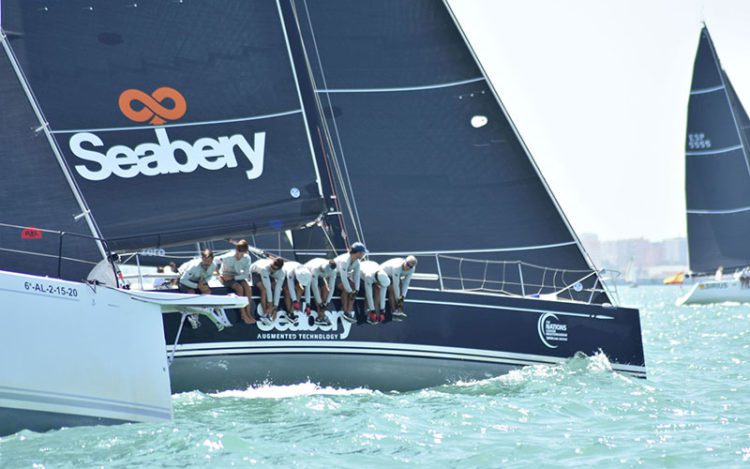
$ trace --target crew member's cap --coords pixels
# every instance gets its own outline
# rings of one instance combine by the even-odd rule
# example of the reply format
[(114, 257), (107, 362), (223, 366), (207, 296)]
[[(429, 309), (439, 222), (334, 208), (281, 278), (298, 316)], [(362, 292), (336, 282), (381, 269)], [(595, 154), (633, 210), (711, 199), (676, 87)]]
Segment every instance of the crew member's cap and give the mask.
[(360, 242), (356, 242), (351, 245), (351, 252), (354, 253), (362, 252), (363, 253), (367, 253), (369, 252), (366, 248), (364, 244)]
[(294, 273), (295, 271), (295, 276), (297, 280), (302, 287), (307, 288), (310, 284), (312, 279), (312, 275), (310, 271), (305, 266), (300, 265), (295, 268)]
[(386, 273), (382, 271), (378, 271), (376, 277), (377, 275), (377, 280), (381, 287), (386, 287), (390, 286), (391, 282), (391, 281), (389, 277)]
[(405, 261), (407, 265), (411, 268), (416, 266), (417, 262), (416, 256), (410, 255), (406, 257)]

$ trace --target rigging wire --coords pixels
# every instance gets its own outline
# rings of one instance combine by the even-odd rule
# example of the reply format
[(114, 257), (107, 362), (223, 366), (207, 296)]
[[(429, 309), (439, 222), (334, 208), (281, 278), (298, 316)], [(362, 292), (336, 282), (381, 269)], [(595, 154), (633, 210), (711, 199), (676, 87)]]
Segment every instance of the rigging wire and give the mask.
[[(326, 100), (331, 113), (330, 117), (333, 123), (334, 130), (343, 168), (339, 164), (339, 159), (336, 155), (335, 148), (329, 127), (326, 122), (325, 117), (318, 93), (314, 93), (319, 113), (323, 114), (321, 117), (321, 123), (327, 136), (333, 154), (332, 158), (337, 180), (341, 188), (342, 194), (358, 240), (366, 243), (356, 202), (354, 198), (354, 192), (349, 175), (340, 134), (336, 119), (332, 112), (333, 108), (330, 95), (326, 94)], [(312, 23), (307, 1), (303, 0), (305, 11), (319, 70), (324, 88), (328, 88), (326, 77), (317, 43), (315, 32)], [(316, 90), (315, 79), (309, 58), (305, 50), (305, 57), (308, 67), (311, 81), (313, 85), (313, 89)], [(296, 17), (298, 17), (294, 2), (291, 3)]]

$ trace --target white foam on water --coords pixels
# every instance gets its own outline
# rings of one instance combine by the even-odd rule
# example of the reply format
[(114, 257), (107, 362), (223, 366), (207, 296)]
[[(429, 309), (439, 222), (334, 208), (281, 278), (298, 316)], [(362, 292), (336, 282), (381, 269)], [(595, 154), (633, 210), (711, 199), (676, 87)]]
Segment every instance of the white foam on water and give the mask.
[(234, 398), (259, 399), (276, 399), (297, 397), (301, 396), (324, 395), (360, 395), (373, 394), (372, 390), (363, 388), (345, 389), (329, 387), (321, 387), (314, 383), (307, 382), (293, 385), (279, 385), (265, 384), (243, 390), (231, 390), (210, 394), (213, 397), (223, 398), (227, 397)]

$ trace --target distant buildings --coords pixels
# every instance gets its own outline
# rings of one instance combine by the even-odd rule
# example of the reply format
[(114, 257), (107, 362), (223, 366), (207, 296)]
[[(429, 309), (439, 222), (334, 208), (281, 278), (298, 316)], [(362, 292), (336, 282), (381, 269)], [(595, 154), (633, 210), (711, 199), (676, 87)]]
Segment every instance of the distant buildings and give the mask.
[(620, 272), (622, 280), (627, 281), (645, 280), (649, 279), (658, 280), (678, 272), (687, 270), (688, 259), (686, 238), (673, 238), (660, 241), (651, 241), (644, 238), (604, 241), (599, 239), (597, 235), (589, 233), (584, 233), (579, 237), (597, 267)]

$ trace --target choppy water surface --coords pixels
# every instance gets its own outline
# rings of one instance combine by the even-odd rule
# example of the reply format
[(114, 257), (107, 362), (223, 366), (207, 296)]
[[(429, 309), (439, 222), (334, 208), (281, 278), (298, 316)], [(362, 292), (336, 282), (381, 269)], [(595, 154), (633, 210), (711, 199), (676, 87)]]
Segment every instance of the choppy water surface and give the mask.
[(273, 386), (209, 395), (195, 392), (173, 396), (175, 420), (168, 424), (144, 424), (66, 429), (42, 434), (24, 432), (0, 439), (0, 467), (219, 467), (242, 466), (364, 467), (432, 465), (438, 467), (636, 466), (707, 467), (750, 466), (750, 306), (730, 304), (680, 308), (672, 306), (680, 288), (643, 287), (619, 291), (623, 304), (640, 306), (649, 378), (642, 381), (611, 372), (605, 356), (572, 359), (562, 366), (533, 366), (498, 378), (462, 383), (407, 393), (383, 393), (369, 390), (320, 388), (308, 382), (293, 386)]

